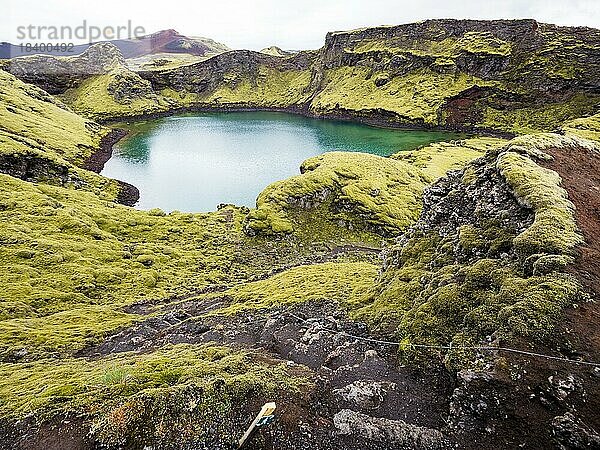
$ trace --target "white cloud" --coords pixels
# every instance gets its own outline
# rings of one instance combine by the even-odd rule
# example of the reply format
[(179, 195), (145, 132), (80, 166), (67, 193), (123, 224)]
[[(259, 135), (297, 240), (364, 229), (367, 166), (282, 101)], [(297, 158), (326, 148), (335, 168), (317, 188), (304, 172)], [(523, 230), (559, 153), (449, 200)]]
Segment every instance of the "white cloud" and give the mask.
[(146, 0), (103, 0), (99, 2), (83, 2), (79, 0), (2, 0), (6, 5), (0, 20), (0, 40), (16, 41), (16, 27), (26, 25), (80, 25), (84, 19), (90, 24), (101, 26), (123, 25), (130, 19), (150, 32), (173, 27), (184, 34), (207, 36), (227, 44), (232, 47), (258, 49), (273, 44), (292, 49), (317, 48), (321, 46), (327, 31), (342, 30), (366, 26), (406, 23), (429, 18), (468, 18), (483, 19), (506, 18), (534, 18), (540, 21), (565, 25), (582, 25), (600, 28), (600, 0), (501, 0), (494, 1), (472, 0), (369, 0), (255, 0), (251, 1), (219, 0), (188, 0), (157, 3)]

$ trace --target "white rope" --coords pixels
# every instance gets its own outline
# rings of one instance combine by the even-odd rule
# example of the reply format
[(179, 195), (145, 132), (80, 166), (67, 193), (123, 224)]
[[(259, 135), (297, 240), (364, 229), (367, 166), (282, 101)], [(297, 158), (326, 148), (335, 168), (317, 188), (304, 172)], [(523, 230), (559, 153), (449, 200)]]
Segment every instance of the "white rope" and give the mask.
[[(335, 334), (339, 334), (348, 337), (363, 341), (385, 345), (398, 346), (403, 346), (417, 348), (424, 348), (444, 350), (453, 350), (457, 349), (464, 350), (493, 351), (499, 351), (529, 356), (564, 362), (579, 365), (584, 365), (596, 367), (600, 367), (600, 363), (574, 360), (562, 357), (553, 356), (549, 355), (521, 350), (506, 347), (484, 346), (467, 346), (445, 345), (433, 345), (406, 343), (390, 341), (358, 336), (342, 331), (335, 330), (325, 327), (320, 327), (320, 330)], [(291, 313), (287, 312), (288, 315), (304, 323), (309, 323), (309, 321)]]

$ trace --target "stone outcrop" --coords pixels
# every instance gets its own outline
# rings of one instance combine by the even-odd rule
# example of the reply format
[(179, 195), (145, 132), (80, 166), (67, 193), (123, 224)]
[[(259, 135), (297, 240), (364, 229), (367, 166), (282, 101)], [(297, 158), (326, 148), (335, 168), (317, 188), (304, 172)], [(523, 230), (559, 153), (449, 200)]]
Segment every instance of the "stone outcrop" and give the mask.
[(218, 55), (204, 61), (172, 70), (158, 71), (141, 71), (140, 76), (149, 80), (157, 91), (167, 88), (172, 88), (179, 92), (188, 92), (198, 94), (208, 93), (228, 83), (231, 87), (235, 88), (234, 74), (247, 77), (258, 81), (260, 68), (272, 68), (281, 71), (299, 71), (308, 70), (314, 62), (316, 55), (312, 52), (302, 52), (290, 58), (284, 58), (248, 50), (237, 50)]
[(338, 433), (348, 435), (359, 438), (363, 438), (381, 443), (383, 449), (397, 449), (401, 448), (429, 450), (446, 448), (447, 443), (442, 433), (437, 430), (411, 425), (399, 420), (392, 420), (373, 417), (346, 409), (335, 414), (333, 421)]

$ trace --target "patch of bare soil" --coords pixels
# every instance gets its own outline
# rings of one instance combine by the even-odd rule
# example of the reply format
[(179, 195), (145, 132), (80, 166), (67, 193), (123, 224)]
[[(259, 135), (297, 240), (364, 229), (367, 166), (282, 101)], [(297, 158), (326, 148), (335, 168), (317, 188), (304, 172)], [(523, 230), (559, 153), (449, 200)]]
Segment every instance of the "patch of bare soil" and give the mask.
[[(92, 450), (94, 448), (94, 443), (89, 437), (89, 425), (84, 419), (78, 418), (57, 418), (38, 427), (32, 420), (26, 420), (17, 426), (8, 423), (4, 424), (0, 423), (0, 450)], [(25, 433), (20, 432), (24, 429), (28, 431)]]

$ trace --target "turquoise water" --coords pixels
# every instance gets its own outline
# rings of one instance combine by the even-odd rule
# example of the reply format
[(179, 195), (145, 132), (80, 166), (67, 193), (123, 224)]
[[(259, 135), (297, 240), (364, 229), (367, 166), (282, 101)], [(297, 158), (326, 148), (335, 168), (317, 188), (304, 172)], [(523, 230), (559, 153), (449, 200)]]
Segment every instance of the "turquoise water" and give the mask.
[(292, 114), (268, 112), (194, 113), (123, 125), (132, 132), (115, 146), (113, 156), (106, 164), (102, 174), (134, 184), (140, 191), (139, 209), (161, 208), (166, 211), (204, 212), (214, 210), (220, 202), (253, 207), (258, 194), (270, 183), (298, 174), (300, 164), (306, 159), (332, 150), (357, 151), (386, 156), (398, 151), (412, 149), (427, 143), (457, 138), (456, 134), (433, 131), (412, 131), (381, 129), (353, 123), (312, 119)]

